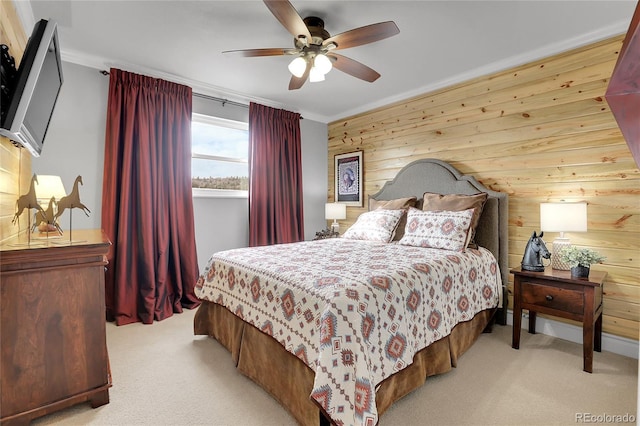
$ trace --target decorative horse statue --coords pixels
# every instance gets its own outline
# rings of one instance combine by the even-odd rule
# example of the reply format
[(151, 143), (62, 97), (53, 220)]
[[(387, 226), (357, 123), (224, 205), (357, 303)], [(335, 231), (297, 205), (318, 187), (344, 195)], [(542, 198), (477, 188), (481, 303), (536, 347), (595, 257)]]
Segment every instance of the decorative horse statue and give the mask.
[(534, 231), (526, 246), (524, 255), (521, 264), (522, 270), (538, 272), (544, 271), (544, 266), (542, 263), (542, 258), (547, 259), (551, 259), (551, 254), (548, 250), (542, 238), (544, 233), (543, 231), (537, 236), (535, 231)]
[(16, 202), (16, 212), (12, 221), (12, 224), (16, 222), (19, 218), (25, 208), (28, 209), (34, 208), (43, 213), (44, 211), (37, 201), (35, 189), (35, 183), (38, 183), (37, 176), (38, 175), (34, 174), (31, 179), (29, 191), (25, 195), (20, 196)]
[(57, 211), (54, 217), (54, 222), (57, 222), (57, 218), (61, 216), (65, 209), (81, 208), (88, 217), (90, 212), (90, 211), (85, 205), (80, 202), (80, 199), (78, 185), (83, 184), (81, 176), (77, 176), (74, 183), (72, 191), (67, 195), (63, 197), (58, 201), (57, 206)]
[(54, 210), (53, 206), (55, 202), (55, 197), (51, 197), (49, 201), (47, 209), (42, 212), (36, 212), (34, 215), (34, 222), (32, 226), (31, 231), (32, 232), (43, 222), (49, 225), (54, 226), (57, 231), (62, 235), (63, 231), (55, 220), (54, 215)]

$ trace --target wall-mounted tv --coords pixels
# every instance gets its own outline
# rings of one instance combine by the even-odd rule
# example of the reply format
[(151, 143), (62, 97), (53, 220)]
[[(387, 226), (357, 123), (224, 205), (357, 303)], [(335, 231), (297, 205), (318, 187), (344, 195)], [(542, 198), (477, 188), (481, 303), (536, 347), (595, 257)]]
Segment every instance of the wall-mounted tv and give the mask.
[(27, 44), (18, 69), (14, 87), (10, 89), (10, 101), (8, 105), (2, 105), (2, 109), (8, 108), (2, 114), (3, 120), (0, 124), (0, 134), (19, 144), (25, 148), (35, 157), (40, 155), (54, 109), (63, 81), (63, 76), (56, 22), (51, 20), (40, 20), (36, 24)]

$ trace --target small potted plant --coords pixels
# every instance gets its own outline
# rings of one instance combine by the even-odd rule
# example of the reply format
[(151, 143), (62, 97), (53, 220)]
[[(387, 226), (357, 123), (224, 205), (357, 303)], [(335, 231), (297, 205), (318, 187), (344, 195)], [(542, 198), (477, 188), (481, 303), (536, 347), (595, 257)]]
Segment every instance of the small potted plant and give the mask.
[(567, 263), (571, 268), (571, 273), (572, 277), (581, 278), (588, 278), (591, 264), (602, 263), (606, 258), (595, 251), (587, 248), (582, 248), (574, 246), (561, 248), (559, 255), (561, 261)]

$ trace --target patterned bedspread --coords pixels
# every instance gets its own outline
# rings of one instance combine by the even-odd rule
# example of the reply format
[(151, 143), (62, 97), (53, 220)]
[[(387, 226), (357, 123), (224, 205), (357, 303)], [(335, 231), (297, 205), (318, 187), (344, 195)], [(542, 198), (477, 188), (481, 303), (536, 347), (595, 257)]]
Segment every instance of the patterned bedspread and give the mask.
[(383, 243), (335, 238), (316, 241), (229, 250), (215, 254), (211, 257), (197, 284), (196, 293), (201, 299), (219, 303), (241, 318), (274, 338), (316, 372), (314, 386), (311, 396), (337, 424), (375, 425), (378, 419), (375, 400), (375, 387), (386, 378), (411, 364), (415, 353), (450, 333), (457, 323), (472, 319), (477, 312), (498, 306), (501, 280), (496, 260), (487, 249), (468, 250), (464, 253)]

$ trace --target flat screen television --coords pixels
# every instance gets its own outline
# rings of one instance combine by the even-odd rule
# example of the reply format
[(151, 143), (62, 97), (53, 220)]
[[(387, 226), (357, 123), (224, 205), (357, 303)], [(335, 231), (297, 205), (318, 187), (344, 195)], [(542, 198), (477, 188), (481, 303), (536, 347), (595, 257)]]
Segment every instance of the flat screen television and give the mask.
[(0, 125), (0, 134), (19, 144), (25, 148), (35, 157), (40, 155), (54, 109), (63, 81), (63, 75), (56, 21), (43, 19), (37, 22), (27, 44), (18, 69), (14, 87), (10, 91), (10, 100)]

